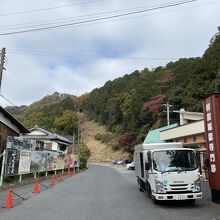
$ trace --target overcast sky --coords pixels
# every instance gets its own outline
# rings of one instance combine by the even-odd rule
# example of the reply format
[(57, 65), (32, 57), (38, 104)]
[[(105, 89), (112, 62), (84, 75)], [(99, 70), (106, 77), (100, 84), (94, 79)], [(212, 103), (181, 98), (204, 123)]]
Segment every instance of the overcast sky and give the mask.
[[(6, 51), (7, 61), (3, 75), (2, 88), (2, 94), (16, 105), (29, 104), (57, 91), (61, 93), (69, 93), (77, 96), (102, 86), (108, 81), (147, 67), (151, 69), (160, 65), (164, 65), (173, 59), (201, 56), (208, 46), (210, 40), (217, 31), (217, 27), (220, 26), (220, 0), (200, 0), (188, 4), (165, 8), (127, 16), (58, 28), (52, 30), (36, 31), (26, 33), (5, 35), (1, 34), (56, 25), (79, 22), (115, 15), (169, 5), (183, 0), (54, 0), (21, 0), (17, 1), (11, 0), (1, 0), (0, 15), (0, 48), (5, 47)], [(0, 104), (4, 106), (9, 104), (0, 97)]]

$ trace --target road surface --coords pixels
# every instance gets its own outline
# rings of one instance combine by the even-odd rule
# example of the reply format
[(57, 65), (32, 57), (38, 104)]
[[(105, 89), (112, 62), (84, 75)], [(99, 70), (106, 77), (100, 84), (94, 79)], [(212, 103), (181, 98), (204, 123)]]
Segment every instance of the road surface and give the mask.
[(127, 171), (123, 168), (114, 167), (99, 165), (90, 165), (88, 170), (73, 177), (68, 178), (62, 183), (58, 184), (54, 187), (32, 197), (21, 204), (11, 209), (4, 209), (0, 215), (0, 220), (73, 220), (162, 220), (167, 220), (171, 219), (176, 220), (190, 219), (207, 220), (220, 220), (220, 206), (212, 203), (205, 198), (194, 205), (189, 205), (186, 203), (165, 203), (158, 205), (154, 205), (147, 195), (137, 190), (135, 176), (133, 171)]

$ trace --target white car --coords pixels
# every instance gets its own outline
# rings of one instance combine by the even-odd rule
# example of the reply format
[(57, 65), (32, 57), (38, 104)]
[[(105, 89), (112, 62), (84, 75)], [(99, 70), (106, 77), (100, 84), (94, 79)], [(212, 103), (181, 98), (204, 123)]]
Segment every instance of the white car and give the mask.
[(135, 169), (135, 165), (134, 162), (132, 162), (126, 165), (127, 170), (134, 170)]

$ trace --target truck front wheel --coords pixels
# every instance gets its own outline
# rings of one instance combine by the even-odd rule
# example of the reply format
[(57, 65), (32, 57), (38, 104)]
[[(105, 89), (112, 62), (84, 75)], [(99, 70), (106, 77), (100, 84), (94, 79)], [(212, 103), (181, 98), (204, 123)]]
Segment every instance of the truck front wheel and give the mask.
[(196, 200), (194, 199), (189, 199), (191, 200), (187, 200), (187, 203), (191, 204), (191, 205), (195, 204)]
[(160, 201), (156, 199), (153, 195), (151, 189), (150, 190), (150, 196), (154, 204), (158, 204), (159, 202)]
[(142, 185), (142, 181), (139, 177), (137, 181), (138, 183), (138, 190), (141, 192), (143, 192)]

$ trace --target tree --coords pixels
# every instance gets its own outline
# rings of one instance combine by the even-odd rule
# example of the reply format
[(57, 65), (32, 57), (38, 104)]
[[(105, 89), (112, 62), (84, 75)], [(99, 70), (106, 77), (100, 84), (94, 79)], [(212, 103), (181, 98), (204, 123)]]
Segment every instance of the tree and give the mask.
[(137, 143), (136, 137), (134, 133), (132, 132), (127, 132), (125, 133), (119, 137), (118, 144), (122, 147), (129, 152), (130, 152), (134, 151), (134, 147)]
[(53, 126), (53, 130), (56, 132), (67, 135), (72, 135), (74, 131), (76, 133), (77, 133), (78, 125), (78, 117), (75, 111), (65, 110), (61, 116), (59, 117), (55, 117), (54, 125)]

